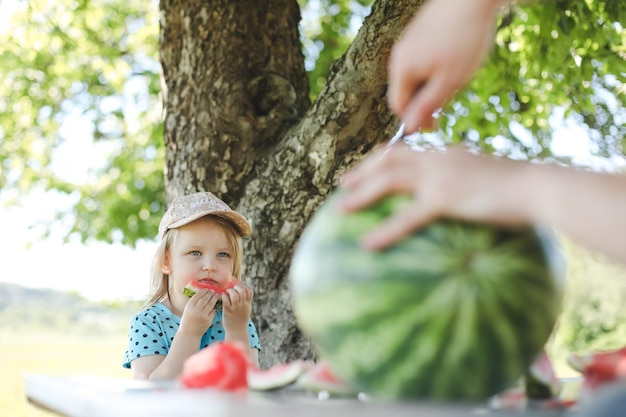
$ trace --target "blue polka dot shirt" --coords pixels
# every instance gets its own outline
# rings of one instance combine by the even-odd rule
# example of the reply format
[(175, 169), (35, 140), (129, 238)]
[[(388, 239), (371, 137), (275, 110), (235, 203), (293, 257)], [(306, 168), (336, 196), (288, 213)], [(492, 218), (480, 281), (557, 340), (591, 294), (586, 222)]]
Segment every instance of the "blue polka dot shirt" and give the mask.
[[(131, 361), (142, 356), (157, 355), (167, 355), (171, 347), (175, 335), (180, 325), (180, 317), (176, 316), (162, 303), (157, 303), (132, 316), (129, 332), (129, 344), (124, 356), (123, 367), (130, 368)], [(223, 341), (225, 337), (225, 331), (223, 326), (222, 311), (216, 311), (212, 323), (203, 336), (199, 346), (199, 350), (217, 341)], [(252, 320), (250, 320), (247, 328), (251, 347), (261, 350), (261, 346), (256, 328)]]

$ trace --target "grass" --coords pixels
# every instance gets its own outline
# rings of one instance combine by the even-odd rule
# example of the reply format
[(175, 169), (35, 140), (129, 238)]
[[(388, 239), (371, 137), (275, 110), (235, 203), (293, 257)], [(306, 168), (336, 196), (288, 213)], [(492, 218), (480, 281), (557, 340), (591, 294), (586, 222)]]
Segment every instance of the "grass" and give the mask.
[(127, 340), (126, 334), (106, 335), (100, 338), (91, 337), (85, 338), (78, 335), (55, 333), (38, 333), (2, 332), (0, 336), (0, 367), (2, 374), (0, 378), (0, 408), (2, 415), (14, 417), (58, 417), (58, 415), (40, 409), (28, 403), (24, 389), (24, 372), (51, 375), (77, 375), (86, 374), (124, 377), (131, 378), (130, 371), (121, 367)]

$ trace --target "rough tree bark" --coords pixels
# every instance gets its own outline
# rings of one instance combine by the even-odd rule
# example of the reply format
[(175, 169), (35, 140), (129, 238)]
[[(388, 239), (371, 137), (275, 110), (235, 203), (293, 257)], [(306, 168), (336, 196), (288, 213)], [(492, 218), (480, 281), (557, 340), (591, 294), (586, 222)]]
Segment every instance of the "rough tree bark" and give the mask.
[(312, 105), (308, 98), (308, 85), (298, 30), (300, 10), (296, 0), (259, 1), (201, 0), (180, 1), (161, 0), (161, 18), (160, 56), (166, 88), (165, 103), (166, 186), (168, 201), (183, 193), (201, 190), (213, 191), (253, 221), (253, 236), (244, 242), (245, 281), (255, 289), (253, 313), (264, 349), (260, 356), (262, 366), (315, 355), (312, 347), (299, 331), (292, 312), (287, 273), (294, 247), (307, 221), (335, 185), (339, 174), (362, 157), (377, 143), (389, 138), (398, 126), (386, 105), (386, 69), (390, 47), (423, 0), (377, 0), (350, 48), (333, 66), (327, 85)]

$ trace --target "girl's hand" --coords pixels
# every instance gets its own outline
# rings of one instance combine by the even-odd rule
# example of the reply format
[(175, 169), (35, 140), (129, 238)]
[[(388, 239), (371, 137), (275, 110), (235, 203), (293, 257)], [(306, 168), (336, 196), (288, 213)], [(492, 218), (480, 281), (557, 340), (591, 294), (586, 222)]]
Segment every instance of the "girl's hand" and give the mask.
[(185, 306), (181, 320), (179, 331), (183, 333), (201, 337), (211, 325), (215, 314), (214, 307), (220, 296), (216, 294), (213, 290), (201, 289), (191, 297)]
[(232, 288), (227, 290), (222, 296), (223, 313), (224, 327), (227, 333), (231, 330), (246, 328), (251, 315), (251, 304), (253, 297), (253, 292), (252, 288), (240, 282)]

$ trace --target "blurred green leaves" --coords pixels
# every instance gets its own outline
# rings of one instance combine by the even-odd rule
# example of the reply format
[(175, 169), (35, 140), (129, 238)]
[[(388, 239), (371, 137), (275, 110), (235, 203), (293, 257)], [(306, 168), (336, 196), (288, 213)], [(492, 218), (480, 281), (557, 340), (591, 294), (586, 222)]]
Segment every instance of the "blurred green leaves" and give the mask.
[(369, 13), (370, 7), (374, 0), (298, 0), (302, 10), (303, 20), (300, 26), (306, 67), (309, 77), (310, 84), (311, 100), (315, 99), (326, 83), (327, 78), (331, 71), (332, 65), (349, 47), (363, 20)]
[(561, 242), (563, 246), (563, 252), (567, 259), (567, 279), (565, 283), (565, 292), (563, 313), (552, 341), (552, 349), (559, 352), (563, 357), (571, 352), (584, 353), (592, 351), (607, 350), (624, 347), (626, 338), (626, 311), (624, 307), (626, 300), (626, 268), (597, 253), (585, 249), (573, 242), (563, 238)]
[[(622, 153), (626, 127), (626, 92), (624, 87), (626, 79), (626, 33), (622, 23), (626, 21), (626, 3), (608, 0), (557, 0), (546, 2), (532, 2), (501, 17), (495, 46), (489, 59), (473, 81), (443, 113), (441, 123), (447, 135), (454, 142), (470, 139), (479, 145), (504, 154), (522, 154), (531, 159), (549, 157), (553, 128), (549, 119), (557, 107), (564, 109), (564, 117), (570, 117), (588, 129), (589, 135), (598, 147), (598, 154), (604, 156)], [(521, 140), (511, 128), (510, 120), (525, 128), (534, 139), (531, 144)], [(506, 149), (494, 149), (492, 138), (500, 135), (510, 139)]]
[[(93, 0), (47, 2), (35, 0), (18, 4), (9, 28), (1, 33), (3, 47), (0, 57), (0, 184), (5, 200), (16, 200), (33, 189), (55, 190), (70, 195), (75, 204), (72, 210), (58, 212), (55, 217), (71, 225), (68, 234), (76, 233), (84, 240), (93, 239), (134, 245), (137, 239), (154, 236), (158, 219), (164, 197), (161, 110), (157, 55), (158, 41), (157, 4), (148, 0), (134, 2)], [(86, 154), (69, 155), (59, 152), (68, 141), (85, 144)], [(81, 160), (88, 165), (84, 171), (59, 176), (58, 169)]]

